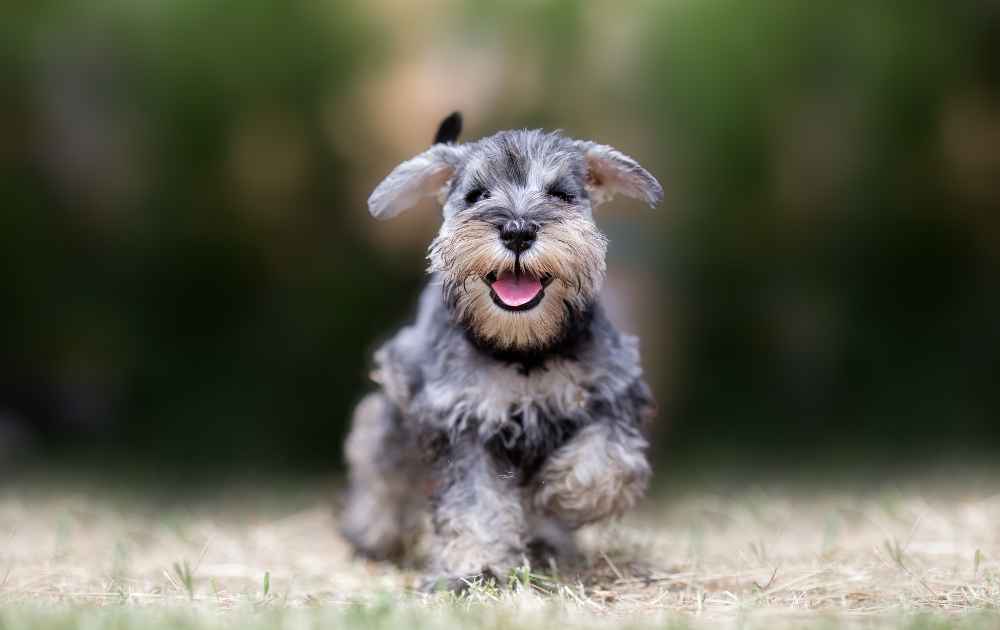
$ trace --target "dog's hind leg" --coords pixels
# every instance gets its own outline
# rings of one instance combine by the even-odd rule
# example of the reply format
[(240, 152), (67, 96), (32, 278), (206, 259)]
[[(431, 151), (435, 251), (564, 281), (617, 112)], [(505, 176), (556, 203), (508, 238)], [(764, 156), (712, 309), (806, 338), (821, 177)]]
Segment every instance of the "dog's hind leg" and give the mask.
[(400, 410), (380, 392), (369, 395), (360, 402), (355, 410), (351, 430), (345, 445), (345, 454), (349, 469), (349, 485), (344, 508), (341, 514), (341, 532), (358, 553), (373, 559), (399, 561), (404, 559), (419, 536), (423, 511), (426, 501), (424, 488), (425, 472), (414, 445), (413, 437), (404, 425)]

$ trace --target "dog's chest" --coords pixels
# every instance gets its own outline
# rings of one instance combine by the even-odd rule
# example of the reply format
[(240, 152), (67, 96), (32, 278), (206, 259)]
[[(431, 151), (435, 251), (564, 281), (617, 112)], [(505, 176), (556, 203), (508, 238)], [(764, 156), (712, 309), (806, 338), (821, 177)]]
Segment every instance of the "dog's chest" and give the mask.
[(533, 370), (525, 375), (516, 366), (501, 364), (482, 366), (460, 373), (444, 382), (427, 384), (427, 402), (451, 424), (475, 421), (485, 433), (515, 421), (529, 433), (539, 424), (556, 420), (561, 421), (579, 417), (585, 413), (589, 400), (587, 376), (577, 361), (559, 359), (548, 362), (544, 368)]

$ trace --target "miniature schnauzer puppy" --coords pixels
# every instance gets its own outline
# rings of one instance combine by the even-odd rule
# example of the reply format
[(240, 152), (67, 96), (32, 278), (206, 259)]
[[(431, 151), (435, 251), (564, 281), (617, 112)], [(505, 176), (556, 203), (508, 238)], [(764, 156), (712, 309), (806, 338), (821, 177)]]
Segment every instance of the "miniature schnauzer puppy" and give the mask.
[(429, 250), (431, 281), (421, 295), (416, 318), (376, 351), (373, 379), (381, 387), (358, 404), (345, 449), (351, 475), (341, 531), (360, 554), (377, 559), (397, 559), (406, 554), (430, 514), (429, 576), (455, 587), (473, 576), (503, 578), (537, 550), (572, 551), (571, 532), (581, 526), (623, 513), (643, 495), (651, 474), (644, 431), (655, 410), (650, 391), (642, 377), (637, 340), (618, 331), (607, 319), (597, 298), (605, 275), (606, 238), (593, 223), (592, 210), (618, 192), (654, 206), (663, 198), (661, 184), (635, 161), (612, 147), (536, 130), (504, 131), (475, 142), (456, 144), (462, 121), (456, 112), (444, 121), (431, 148), (396, 167), (369, 196), (369, 210), (378, 220), (394, 217), (427, 196), (437, 195), (443, 206), (443, 223)]

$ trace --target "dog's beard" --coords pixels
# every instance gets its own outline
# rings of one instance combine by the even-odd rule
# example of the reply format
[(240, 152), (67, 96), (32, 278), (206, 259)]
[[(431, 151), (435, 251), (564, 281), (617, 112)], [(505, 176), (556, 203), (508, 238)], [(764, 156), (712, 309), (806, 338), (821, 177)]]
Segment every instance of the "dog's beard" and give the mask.
[[(582, 217), (571, 217), (542, 225), (532, 246), (518, 257), (501, 244), (496, 226), (478, 219), (454, 220), (445, 224), (429, 250), (430, 272), (437, 274), (443, 285), (445, 299), (454, 317), (478, 341), (496, 350), (543, 351), (562, 340), (575, 318), (587, 312), (603, 283), (607, 240), (590, 221)], [(511, 278), (526, 278), (531, 285), (541, 287), (540, 301), (528, 301), (526, 310), (506, 304), (502, 292), (491, 289), (491, 283), (498, 278)]]

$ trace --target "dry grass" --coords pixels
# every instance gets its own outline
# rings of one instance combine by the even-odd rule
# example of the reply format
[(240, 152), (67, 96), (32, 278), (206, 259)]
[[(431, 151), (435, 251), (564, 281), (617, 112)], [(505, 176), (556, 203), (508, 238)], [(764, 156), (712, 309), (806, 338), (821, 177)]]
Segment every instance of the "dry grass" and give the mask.
[(1000, 495), (962, 494), (956, 483), (950, 487), (814, 495), (765, 489), (720, 493), (701, 491), (649, 502), (643, 512), (620, 524), (584, 532), (582, 539), (588, 560), (582, 568), (546, 567), (523, 573), (509, 591), (477, 586), (465, 597), (415, 594), (416, 573), (355, 560), (337, 536), (331, 493), (322, 488), (283, 498), (280, 490), (256, 490), (214, 501), (169, 502), (113, 496), (99, 491), (58, 492), (12, 488), (0, 495), (0, 626), (185, 627), (408, 627), (421, 626), (528, 627), (557, 624), (585, 627), (725, 624), (758, 627), (794, 627), (809, 621), (833, 625), (934, 627), (958, 622), (975, 627), (1000, 627), (993, 612), (1000, 604)]

